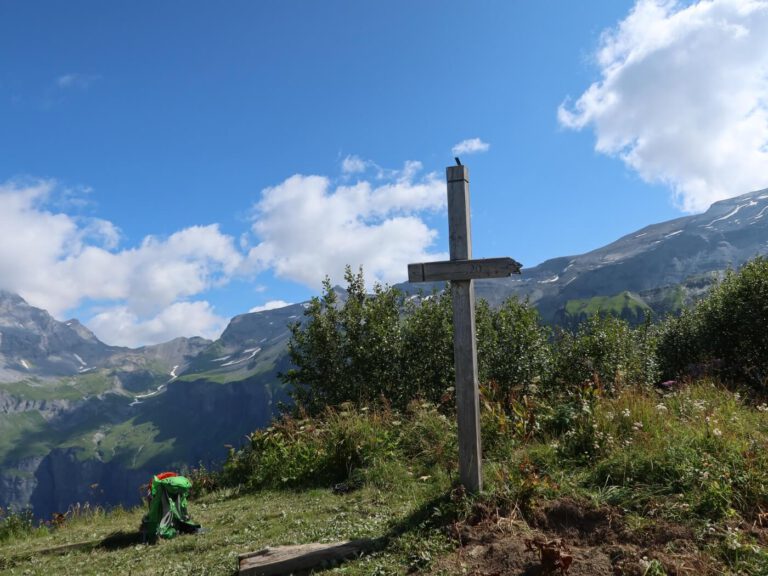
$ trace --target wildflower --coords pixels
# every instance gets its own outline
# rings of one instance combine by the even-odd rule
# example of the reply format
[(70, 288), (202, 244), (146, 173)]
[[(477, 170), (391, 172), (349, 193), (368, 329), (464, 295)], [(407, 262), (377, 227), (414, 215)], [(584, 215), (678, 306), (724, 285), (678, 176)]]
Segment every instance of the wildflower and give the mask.
[(656, 405), (656, 407), (657, 411), (662, 412), (667, 412), (668, 409), (664, 404), (660, 403)]
[(625, 408), (622, 412), (622, 414), (623, 416), (628, 418), (630, 416), (630, 412), (628, 408)]
[(609, 411), (605, 413), (605, 419), (610, 422), (611, 421), (613, 421), (615, 415), (614, 414), (614, 413)]
[(641, 431), (643, 428), (643, 423), (638, 421), (633, 423), (633, 429), (636, 431)]
[(712, 431), (712, 432), (714, 436), (718, 437), (722, 436), (722, 432), (720, 429), (716, 428), (715, 427)]
[(761, 403), (763, 404), (759, 405), (756, 407), (758, 411), (763, 412), (768, 412), (768, 405), (765, 403)]

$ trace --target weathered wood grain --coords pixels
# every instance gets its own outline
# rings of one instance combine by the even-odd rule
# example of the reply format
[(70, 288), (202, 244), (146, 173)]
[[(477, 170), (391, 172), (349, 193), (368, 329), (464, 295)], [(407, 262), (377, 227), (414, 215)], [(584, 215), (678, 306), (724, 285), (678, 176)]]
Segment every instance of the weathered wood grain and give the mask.
[(449, 232), (449, 242), (450, 260), (468, 260), (472, 258), (472, 249), (469, 200), (469, 172), (467, 166), (452, 166), (447, 168), (447, 177)]
[(451, 286), (453, 311), (454, 337), (455, 384), (457, 406), (460, 480), (467, 490), (473, 493), (482, 492), (481, 442), (478, 371), (475, 331), (475, 302), (473, 280), (453, 282)]
[(271, 576), (295, 574), (303, 574), (310, 570), (358, 556), (375, 546), (373, 540), (356, 540), (324, 544), (316, 543), (286, 546), (270, 547), (254, 552), (243, 554), (238, 557), (239, 566), (238, 571), (239, 576)]
[(451, 166), (446, 168), (448, 203), (450, 262), (413, 263), (408, 266), (409, 282), (417, 282), (451, 280), (454, 333), (454, 352), (459, 442), (459, 457), (460, 479), (467, 490), (474, 493), (482, 492), (482, 471), (477, 354), (475, 335), (475, 301), (473, 279), (503, 277), (520, 272), (521, 265), (510, 258), (472, 259), (471, 223), (469, 192), (469, 169), (465, 166)]
[(521, 265), (511, 258), (507, 257), (495, 258), (447, 261), (408, 264), (408, 276), (409, 282), (429, 282), (449, 280), (451, 281), (487, 278), (498, 278), (520, 273)]
[[(454, 340), (455, 384), (457, 407), (459, 451), (459, 472), (461, 482), (469, 492), (478, 493), (482, 490), (481, 446), (479, 408), (479, 392), (475, 328), (475, 310), (474, 285), (471, 279), (454, 281), (451, 285), (453, 310)], [(447, 167), (449, 234), (450, 261), (469, 261), (472, 257), (471, 224), (468, 168), (463, 166)]]

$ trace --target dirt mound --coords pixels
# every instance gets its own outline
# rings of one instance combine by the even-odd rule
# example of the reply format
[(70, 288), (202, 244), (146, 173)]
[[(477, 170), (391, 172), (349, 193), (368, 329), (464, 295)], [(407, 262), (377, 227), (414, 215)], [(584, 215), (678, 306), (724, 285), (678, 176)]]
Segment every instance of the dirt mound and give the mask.
[(704, 576), (718, 572), (712, 560), (702, 555), (696, 546), (691, 531), (682, 526), (656, 523), (641, 532), (628, 530), (619, 511), (607, 506), (597, 507), (588, 502), (565, 498), (543, 504), (530, 512), (526, 521), (519, 517), (504, 517), (495, 512), (482, 517), (476, 516), (473, 524), (458, 525), (453, 528), (460, 545), (455, 554), (438, 565), (435, 572), (461, 573), (476, 576), (546, 576), (564, 574), (568, 576), (643, 576), (653, 561), (659, 562), (669, 576)]

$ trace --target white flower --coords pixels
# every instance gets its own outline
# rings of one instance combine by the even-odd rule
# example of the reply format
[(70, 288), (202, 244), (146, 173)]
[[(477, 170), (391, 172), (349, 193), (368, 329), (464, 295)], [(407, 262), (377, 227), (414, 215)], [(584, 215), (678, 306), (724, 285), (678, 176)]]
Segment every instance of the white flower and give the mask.
[(712, 431), (713, 435), (718, 437), (722, 436), (722, 432), (720, 429), (716, 428), (715, 427)]
[(633, 428), (635, 431), (639, 431), (643, 429), (643, 425), (642, 422), (634, 422), (633, 424)]
[(660, 403), (661, 404), (657, 404), (656, 407), (657, 411), (662, 412), (667, 412), (668, 409), (664, 404)]
[(622, 414), (623, 416), (628, 418), (630, 416), (630, 412), (628, 408), (625, 408), (622, 412)]

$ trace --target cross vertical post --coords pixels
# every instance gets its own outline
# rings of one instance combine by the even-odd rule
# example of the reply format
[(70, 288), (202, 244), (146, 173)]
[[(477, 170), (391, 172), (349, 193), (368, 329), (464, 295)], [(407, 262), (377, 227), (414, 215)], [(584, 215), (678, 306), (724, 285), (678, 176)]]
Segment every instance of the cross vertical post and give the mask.
[[(479, 493), (483, 487), (482, 470), (479, 390), (475, 328), (475, 300), (473, 279), (451, 281), (454, 333), (455, 388), (457, 403), (459, 446), (460, 481), (470, 492)], [(472, 256), (469, 192), (469, 172), (467, 166), (449, 166), (447, 171), (450, 261), (470, 260)]]
[(450, 261), (414, 263), (408, 265), (408, 278), (411, 283), (424, 282), (451, 281), (454, 336), (455, 387), (457, 403), (460, 481), (468, 491), (475, 493), (482, 491), (481, 431), (480, 424), (479, 385), (475, 328), (475, 310), (474, 279), (501, 278), (520, 273), (522, 265), (509, 257), (477, 259), (472, 259), (472, 252), (469, 197), (469, 168), (460, 165), (447, 167), (448, 206)]

